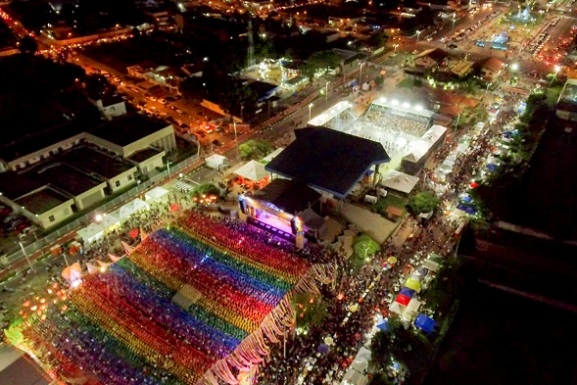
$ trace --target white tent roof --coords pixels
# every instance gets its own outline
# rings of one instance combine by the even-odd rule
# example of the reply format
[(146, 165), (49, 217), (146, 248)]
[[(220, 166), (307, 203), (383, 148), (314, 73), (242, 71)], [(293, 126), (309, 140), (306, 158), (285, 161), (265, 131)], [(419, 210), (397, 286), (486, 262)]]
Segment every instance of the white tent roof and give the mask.
[(113, 213), (109, 213), (104, 216), (102, 222), (102, 224), (105, 230), (109, 228), (110, 227), (117, 225), (119, 223), (119, 219), (117, 214), (118, 213), (114, 212)]
[(412, 319), (412, 317), (416, 316), (420, 307), (422, 303), (422, 302), (414, 298), (412, 298), (403, 313), (403, 318), (408, 319)]
[(218, 154), (214, 154), (204, 159), (205, 160), (206, 164), (209, 168), (218, 169), (224, 165), (227, 160), (227, 158), (222, 155)]
[(120, 208), (119, 213), (119, 218), (122, 219), (128, 218), (130, 216), (134, 213), (142, 209), (149, 208), (149, 206), (146, 202), (142, 200), (137, 198), (127, 203)]
[(90, 225), (84, 228), (77, 231), (77, 234), (79, 234), (85, 242), (90, 243), (102, 236), (104, 229), (104, 227), (99, 223), (91, 223)]
[(390, 170), (384, 177), (381, 183), (384, 187), (403, 192), (404, 193), (410, 193), (419, 181), (419, 178), (396, 170)]
[(393, 301), (389, 307), (389, 311), (392, 312), (393, 312), (399, 315), (402, 315), (404, 311), (405, 308), (406, 307), (399, 303), (400, 302)]
[(430, 270), (435, 272), (439, 270), (439, 264), (436, 262), (429, 259), (423, 261), (423, 266)]
[(155, 200), (159, 199), (165, 195), (169, 193), (169, 191), (163, 187), (157, 186), (146, 193), (145, 196), (147, 200)]
[(239, 168), (234, 171), (234, 174), (253, 181), (259, 181), (268, 176), (268, 172), (265, 170), (265, 166), (261, 163), (254, 160), (251, 160)]

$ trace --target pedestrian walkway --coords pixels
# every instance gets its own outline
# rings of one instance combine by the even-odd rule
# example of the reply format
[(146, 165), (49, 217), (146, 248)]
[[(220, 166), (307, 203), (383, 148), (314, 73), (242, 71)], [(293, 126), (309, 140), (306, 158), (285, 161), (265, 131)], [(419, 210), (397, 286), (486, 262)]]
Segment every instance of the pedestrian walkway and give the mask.
[(184, 181), (180, 180), (179, 180), (171, 187), (173, 188), (180, 192), (184, 194), (188, 194), (192, 192), (195, 188), (195, 187), (189, 184)]

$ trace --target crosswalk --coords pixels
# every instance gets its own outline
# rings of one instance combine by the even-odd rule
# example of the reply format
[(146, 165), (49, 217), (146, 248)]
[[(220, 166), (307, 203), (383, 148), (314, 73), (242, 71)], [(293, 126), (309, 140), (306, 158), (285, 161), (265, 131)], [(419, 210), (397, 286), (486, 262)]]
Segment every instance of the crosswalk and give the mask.
[(181, 180), (179, 180), (172, 186), (174, 189), (184, 194), (188, 194), (192, 192), (195, 188), (195, 187)]

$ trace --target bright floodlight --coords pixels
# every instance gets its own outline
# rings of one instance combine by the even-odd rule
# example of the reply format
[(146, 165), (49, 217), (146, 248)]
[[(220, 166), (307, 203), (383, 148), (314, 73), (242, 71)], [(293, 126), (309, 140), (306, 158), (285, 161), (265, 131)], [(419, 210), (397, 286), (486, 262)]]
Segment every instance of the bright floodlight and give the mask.
[(407, 102), (404, 102), (403, 105), (404, 108), (409, 108), (410, 106), (411, 105)]
[(421, 111), (423, 110), (423, 106), (421, 105), (416, 105), (415, 108), (417, 111)]
[(555, 72), (559, 72), (561, 69), (561, 68), (559, 65), (555, 65), (554, 70), (555, 68)]
[(95, 219), (96, 222), (100, 222), (104, 219), (103, 218), (102, 214), (96, 214)]
[(391, 103), (396, 106), (397, 105), (400, 103), (395, 99), (393, 99)]
[(519, 65), (518, 63), (514, 63), (511, 65), (511, 69), (514, 71), (517, 71), (519, 69)]

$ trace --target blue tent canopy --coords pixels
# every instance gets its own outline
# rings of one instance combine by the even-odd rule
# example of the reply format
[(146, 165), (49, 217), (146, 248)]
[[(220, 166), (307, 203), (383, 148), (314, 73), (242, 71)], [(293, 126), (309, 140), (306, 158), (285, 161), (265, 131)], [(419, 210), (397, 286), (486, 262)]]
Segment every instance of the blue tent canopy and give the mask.
[(381, 320), (376, 326), (379, 330), (385, 331), (389, 331), (390, 329), (390, 327), (387, 320), (385, 319)]
[(461, 201), (465, 203), (470, 203), (472, 202), (472, 198), (468, 195), (465, 195), (461, 197)]
[(429, 334), (433, 333), (434, 330), (436, 325), (435, 321), (431, 318), (422, 313), (417, 316), (417, 317), (414, 323), (414, 325)]
[(410, 298), (412, 298), (415, 292), (416, 291), (406, 287), (404, 287), (399, 291), (399, 295), (400, 294), (404, 295)]
[(493, 172), (497, 170), (498, 166), (494, 164), (487, 164), (486, 168), (490, 171)]
[(471, 215), (473, 215), (477, 213), (477, 211), (473, 206), (460, 203), (456, 208), (467, 213)]

